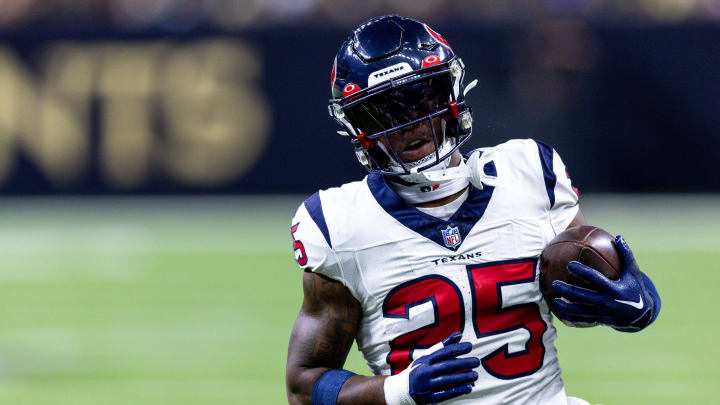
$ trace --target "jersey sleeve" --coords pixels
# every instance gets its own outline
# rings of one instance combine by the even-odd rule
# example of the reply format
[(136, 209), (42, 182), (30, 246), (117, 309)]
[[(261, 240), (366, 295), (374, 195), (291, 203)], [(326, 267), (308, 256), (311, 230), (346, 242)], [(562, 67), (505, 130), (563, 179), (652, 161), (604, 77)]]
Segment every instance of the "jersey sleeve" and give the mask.
[(318, 273), (347, 285), (344, 279), (341, 266), (336, 253), (332, 247), (326, 223), (323, 216), (317, 192), (300, 206), (292, 220), (291, 225), (292, 246), (296, 261), (301, 269)]
[(559, 154), (550, 146), (541, 142), (537, 142), (543, 174), (543, 178), (547, 192), (549, 208), (549, 216), (551, 224), (555, 233), (559, 233), (566, 229), (576, 215), (579, 209), (579, 193), (572, 183), (567, 170)]

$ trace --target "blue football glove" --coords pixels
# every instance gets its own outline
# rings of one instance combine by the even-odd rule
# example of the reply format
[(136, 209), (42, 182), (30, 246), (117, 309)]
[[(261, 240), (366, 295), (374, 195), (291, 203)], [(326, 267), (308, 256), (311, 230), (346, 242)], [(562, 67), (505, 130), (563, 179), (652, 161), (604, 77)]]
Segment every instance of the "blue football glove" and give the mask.
[(657, 318), (661, 305), (660, 298), (651, 280), (640, 270), (632, 252), (622, 236), (617, 236), (614, 241), (622, 256), (624, 267), (622, 273), (617, 281), (610, 280), (594, 269), (575, 261), (568, 264), (568, 270), (592, 286), (592, 290), (568, 284), (559, 280), (553, 281), (552, 290), (565, 299), (555, 298), (552, 303), (555, 314), (562, 320), (578, 326), (591, 326), (599, 324), (607, 325), (624, 332), (636, 332), (646, 327)]
[(413, 361), (407, 369), (400, 373), (387, 378), (384, 384), (385, 398), (387, 405), (416, 405), (433, 404), (463, 395), (471, 392), (473, 382), (477, 380), (479, 374), (472, 370), (480, 365), (480, 361), (477, 357), (458, 358), (459, 355), (466, 354), (471, 351), (472, 345), (468, 342), (459, 343), (462, 336), (460, 332), (456, 332), (440, 343), (430, 348), (432, 352)]

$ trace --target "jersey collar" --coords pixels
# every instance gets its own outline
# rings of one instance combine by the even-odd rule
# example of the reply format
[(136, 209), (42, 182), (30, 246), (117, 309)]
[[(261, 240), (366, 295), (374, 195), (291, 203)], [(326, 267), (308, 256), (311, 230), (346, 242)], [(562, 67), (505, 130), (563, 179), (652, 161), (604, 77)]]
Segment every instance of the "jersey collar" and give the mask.
[[(386, 182), (384, 177), (379, 174), (370, 174), (367, 178), (367, 183), (371, 192), (378, 203), (386, 212), (406, 227), (441, 246), (454, 251), (458, 250), (472, 228), (482, 217), (493, 194), (494, 187), (485, 184), (482, 190), (472, 186), (467, 198), (458, 210), (446, 221), (421, 212), (401, 198)], [(459, 241), (453, 242), (452, 234), (457, 230)]]

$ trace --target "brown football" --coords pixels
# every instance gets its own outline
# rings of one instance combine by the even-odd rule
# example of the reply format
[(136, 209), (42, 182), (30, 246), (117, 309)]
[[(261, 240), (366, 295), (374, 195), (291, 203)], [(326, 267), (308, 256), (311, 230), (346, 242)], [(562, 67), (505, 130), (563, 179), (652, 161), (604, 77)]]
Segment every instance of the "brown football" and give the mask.
[(571, 274), (567, 269), (567, 265), (572, 261), (577, 261), (597, 270), (612, 280), (617, 280), (622, 272), (622, 261), (620, 253), (614, 243), (614, 237), (602, 229), (591, 226), (580, 226), (567, 229), (556, 236), (545, 248), (540, 257), (540, 289), (548, 304), (557, 296), (552, 290), (551, 285), (554, 280), (561, 280), (580, 287), (590, 288), (590, 286), (581, 279)]

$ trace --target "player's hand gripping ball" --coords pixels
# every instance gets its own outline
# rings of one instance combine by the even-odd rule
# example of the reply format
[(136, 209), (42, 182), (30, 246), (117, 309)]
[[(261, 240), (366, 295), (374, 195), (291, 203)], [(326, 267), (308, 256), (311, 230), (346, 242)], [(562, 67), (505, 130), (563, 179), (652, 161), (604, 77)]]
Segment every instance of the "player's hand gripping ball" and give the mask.
[(540, 260), (540, 288), (553, 313), (569, 326), (593, 326), (599, 324), (607, 325), (619, 330), (631, 332), (640, 330), (652, 323), (659, 313), (660, 307), (660, 299), (653, 284), (645, 274), (641, 272), (629, 246), (621, 236), (613, 237), (602, 229), (589, 226), (581, 226), (567, 229), (550, 242), (541, 255)]
[(599, 228), (591, 226), (579, 226), (570, 228), (559, 234), (546, 246), (540, 257), (540, 288), (548, 304), (552, 306), (552, 300), (559, 297), (552, 289), (552, 281), (559, 280), (580, 287), (591, 289), (592, 287), (581, 278), (572, 273), (567, 266), (574, 261), (584, 264), (600, 272), (606, 277), (612, 280), (618, 280), (622, 271), (622, 265), (620, 256), (613, 242), (613, 237), (605, 231)]

